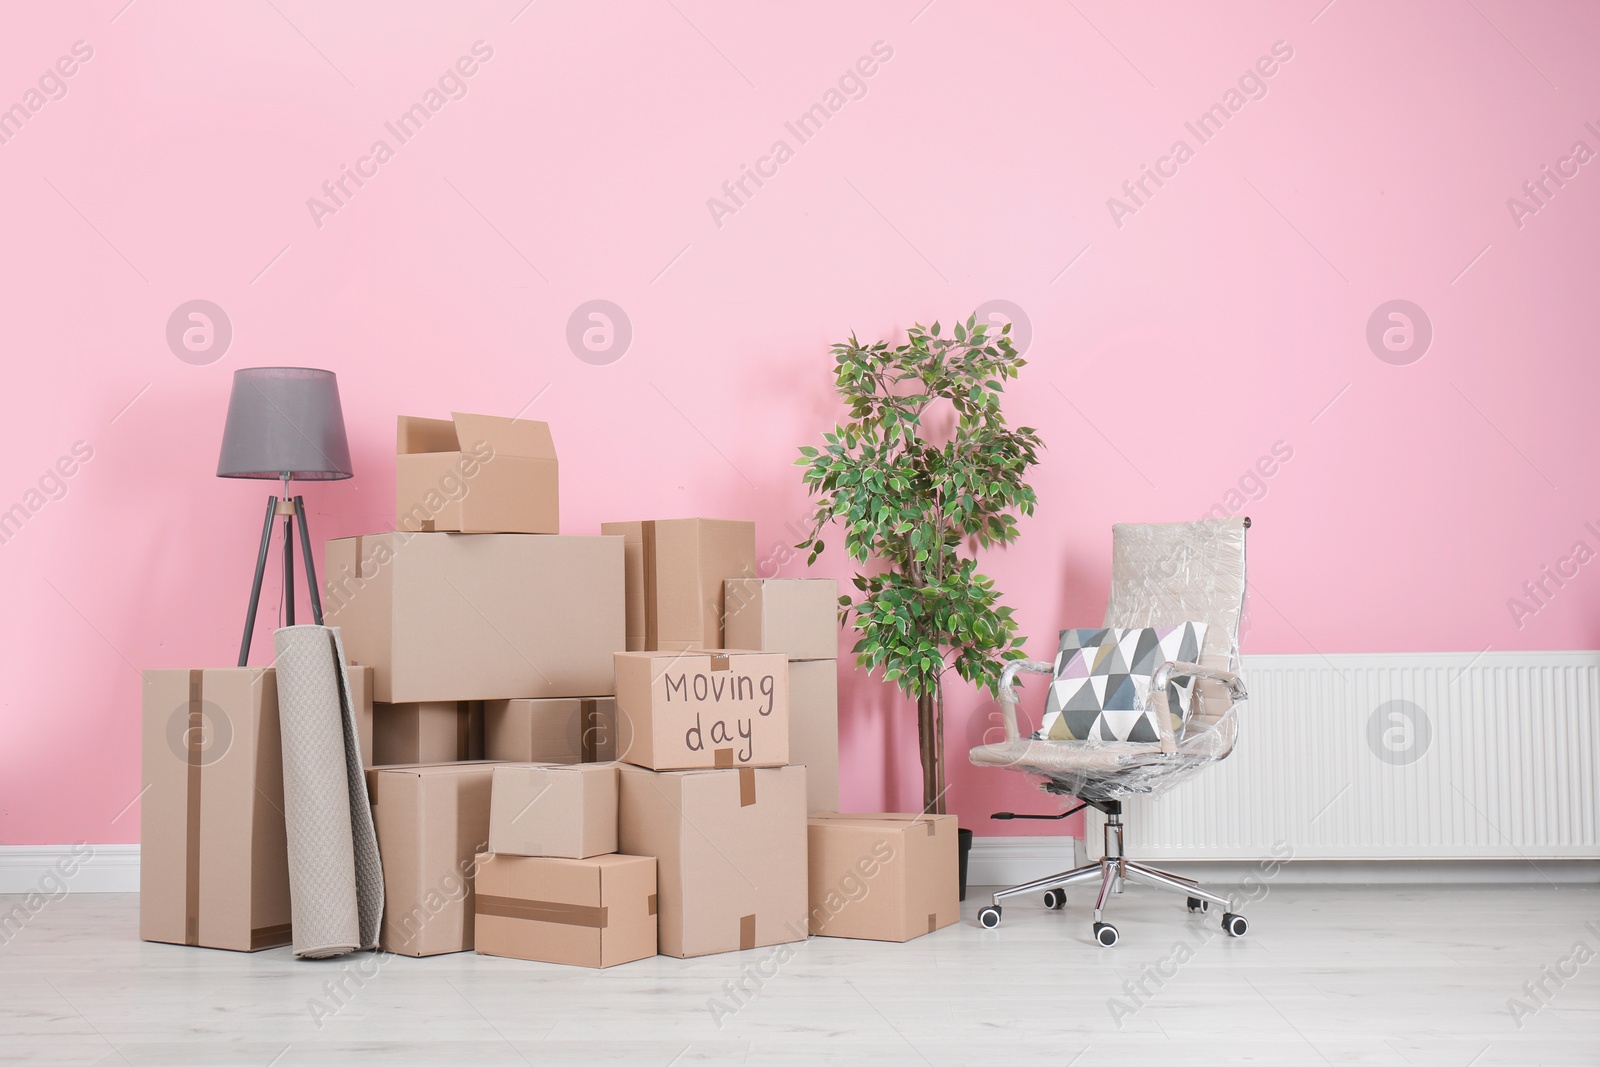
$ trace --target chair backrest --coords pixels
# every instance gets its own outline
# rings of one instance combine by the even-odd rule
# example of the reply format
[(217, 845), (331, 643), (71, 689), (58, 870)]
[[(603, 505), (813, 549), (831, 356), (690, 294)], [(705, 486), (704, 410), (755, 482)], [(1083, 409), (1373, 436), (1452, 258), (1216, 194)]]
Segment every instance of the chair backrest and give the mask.
[[(1103, 625), (1110, 627), (1166, 626), (1193, 620), (1209, 623), (1200, 658), (1202, 666), (1238, 671), (1238, 643), (1246, 588), (1245, 535), (1248, 519), (1236, 518), (1165, 524), (1116, 524), (1113, 528), (1113, 561), (1111, 590)], [(1203, 680), (1198, 687), (1201, 700), (1191, 719), (1192, 726), (1212, 726), (1225, 715), (1231, 703), (1223, 685)]]

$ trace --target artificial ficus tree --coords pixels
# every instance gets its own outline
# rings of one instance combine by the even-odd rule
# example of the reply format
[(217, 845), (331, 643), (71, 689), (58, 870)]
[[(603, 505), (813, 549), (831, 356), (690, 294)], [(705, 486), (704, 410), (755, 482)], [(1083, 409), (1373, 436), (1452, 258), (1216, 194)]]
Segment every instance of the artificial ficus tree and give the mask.
[(834, 345), (837, 390), (849, 410), (846, 420), (824, 435), (824, 446), (800, 448), (805, 484), (817, 500), (810, 537), (801, 543), (812, 563), (825, 548), (824, 533), (837, 520), (849, 557), (872, 567), (853, 578), (858, 597), (840, 596), (842, 610), (861, 634), (853, 649), (858, 665), (887, 679), (917, 702), (925, 812), (944, 813), (943, 679), (949, 670), (995, 694), (1003, 662), (1024, 656), (1010, 608), (1003, 605), (991, 579), (977, 570), (977, 550), (1014, 541), (1017, 514), (1032, 514), (1036, 495), (1024, 479), (1042, 445), (1034, 428), (1007, 426), (1001, 407), (1004, 386), (1026, 364), (1011, 344), (1009, 323), (997, 330), (970, 318), (946, 336), (939, 325), (911, 327), (904, 344), (846, 342)]

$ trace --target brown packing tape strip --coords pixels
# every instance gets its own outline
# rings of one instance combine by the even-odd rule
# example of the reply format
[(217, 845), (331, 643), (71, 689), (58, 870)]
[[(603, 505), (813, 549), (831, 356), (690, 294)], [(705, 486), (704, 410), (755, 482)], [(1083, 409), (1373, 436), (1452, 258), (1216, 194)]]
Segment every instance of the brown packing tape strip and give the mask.
[(288, 923), (278, 925), (253, 929), (251, 933), (251, 951), (274, 947), (290, 943), (292, 939), (292, 925)]
[(432, 518), (420, 520), (419, 524), (421, 528), (419, 532), (436, 532), (436, 521)]
[(938, 929), (937, 921), (938, 917), (936, 913), (929, 913), (928, 918), (928, 932), (931, 933)]
[(581, 763), (589, 763), (598, 761), (598, 737), (599, 723), (598, 702), (593, 699), (581, 699), (580, 704), (579, 727), (580, 731), (579, 757)]
[(187, 754), (186, 797), (185, 914), (185, 943), (192, 946), (199, 945), (198, 926), (200, 898), (201, 818), (201, 745), (204, 734), (203, 709), (203, 670), (194, 669), (189, 671), (188, 704), (188, 728), (185, 735)]
[(713, 672), (727, 671), (731, 669), (731, 657), (724, 655), (713, 655), (709, 657), (710, 662), (709, 670)]
[(756, 917), (753, 913), (740, 917), (740, 942), (739, 947), (741, 951), (755, 948), (756, 937)]
[(659, 628), (657, 616), (657, 559), (656, 524), (654, 520), (644, 520), (641, 524), (644, 600), (645, 632), (644, 649), (655, 650), (659, 643)]
[(719, 769), (731, 769), (734, 765), (734, 753), (732, 748), (720, 748), (713, 750), (714, 768)]
[(456, 702), (456, 759), (462, 761), (472, 759), (470, 742), (471, 736), (470, 725), (471, 705), (469, 701), (462, 700)]
[(756, 802), (756, 787), (755, 774), (753, 768), (738, 768), (740, 800), (740, 807), (753, 806)]
[(650, 894), (647, 899), (648, 914), (653, 916), (658, 914), (658, 894)]
[(609, 910), (603, 906), (589, 906), (547, 901), (533, 901), (479, 893), (476, 897), (476, 914), (599, 929), (607, 928)]

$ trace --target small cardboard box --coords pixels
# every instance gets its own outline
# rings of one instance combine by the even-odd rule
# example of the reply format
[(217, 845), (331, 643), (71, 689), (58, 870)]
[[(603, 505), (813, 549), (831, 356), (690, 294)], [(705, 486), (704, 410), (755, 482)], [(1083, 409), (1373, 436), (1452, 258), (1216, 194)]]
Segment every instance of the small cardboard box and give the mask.
[(400, 415), (397, 428), (397, 527), (409, 532), (532, 533), (559, 533), (558, 465), (549, 427), (543, 422), (454, 412), (451, 421)]
[(196, 670), (150, 670), (143, 673), (140, 839), (140, 937), (144, 940), (251, 952), (291, 943), (291, 918), (277, 693), (273, 668), (228, 668)]
[(789, 761), (807, 767), (808, 812), (834, 812), (839, 806), (839, 749), (837, 660), (789, 661)]
[(617, 740), (615, 698), (601, 697), (526, 699), (487, 701), (484, 706), (484, 756), (489, 759), (522, 762), (569, 764), (613, 761), (616, 757)]
[(779, 653), (793, 660), (837, 659), (839, 632), (837, 582), (832, 579), (765, 579), (743, 578), (724, 582), (724, 643), (729, 647)]
[(341, 627), (349, 659), (374, 667), (374, 699), (388, 704), (440, 700), (583, 696), (614, 693), (612, 654), (623, 649), (623, 544), (617, 537), (505, 534), (406, 533), (396, 532), (328, 540), (325, 550), (325, 615), (328, 625)]
[(618, 759), (655, 770), (781, 766), (790, 762), (788, 661), (782, 655), (720, 649), (682, 652), (619, 652), (615, 657), (619, 743)]
[(959, 921), (957, 817), (952, 815), (820, 813), (808, 819), (810, 932), (815, 935), (903, 942)]
[(546, 765), (541, 764), (498, 764), (494, 766), (488, 849), (495, 854), (582, 859), (617, 851), (617, 770), (615, 764)]
[(473, 877), (476, 855), (487, 847), (493, 763), (482, 761), (373, 768), (367, 776), (384, 876), (384, 909), (380, 945), (386, 951), (418, 957), (473, 949)]
[(401, 704), (375, 703), (373, 715), (375, 766), (477, 760), (484, 758), (484, 707), (482, 701), (426, 701)]
[(657, 954), (657, 907), (656, 862), (653, 858), (610, 854), (581, 860), (489, 854), (478, 865), (476, 903), (476, 949), (479, 953), (559, 964), (604, 968), (651, 957)]
[(624, 854), (654, 856), (658, 863), (660, 953), (684, 958), (803, 940), (807, 937), (807, 864), (804, 768), (792, 766), (782, 768), (663, 772), (620, 766), (619, 847)]
[(723, 647), (722, 624), (725, 579), (752, 576), (755, 572), (755, 528), (753, 522), (702, 518), (603, 523), (600, 532), (622, 536), (625, 542), (627, 605), (626, 648), (630, 650), (666, 650)]

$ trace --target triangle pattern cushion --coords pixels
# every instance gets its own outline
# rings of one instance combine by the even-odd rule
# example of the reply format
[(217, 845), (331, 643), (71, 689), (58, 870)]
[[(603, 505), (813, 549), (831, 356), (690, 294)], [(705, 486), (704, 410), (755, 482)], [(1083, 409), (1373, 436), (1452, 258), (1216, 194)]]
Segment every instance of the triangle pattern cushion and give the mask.
[[(1166, 661), (1196, 662), (1208, 628), (1205, 622), (1192, 621), (1168, 626), (1119, 629), (1074, 629), (1061, 631), (1055, 674), (1048, 690), (1045, 713), (1034, 739), (1155, 742), (1159, 740), (1158, 711), (1152, 707), (1150, 689), (1155, 671)], [(1174, 677), (1166, 689), (1172, 731), (1178, 734), (1193, 709), (1194, 678)]]

